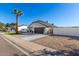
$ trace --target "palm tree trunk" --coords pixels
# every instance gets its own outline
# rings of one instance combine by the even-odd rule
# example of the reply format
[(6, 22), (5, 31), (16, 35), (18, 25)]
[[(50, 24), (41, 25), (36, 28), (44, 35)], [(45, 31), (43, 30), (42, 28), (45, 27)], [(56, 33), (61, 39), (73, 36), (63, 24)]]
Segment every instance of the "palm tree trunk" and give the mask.
[(16, 15), (16, 34), (18, 34), (18, 15)]

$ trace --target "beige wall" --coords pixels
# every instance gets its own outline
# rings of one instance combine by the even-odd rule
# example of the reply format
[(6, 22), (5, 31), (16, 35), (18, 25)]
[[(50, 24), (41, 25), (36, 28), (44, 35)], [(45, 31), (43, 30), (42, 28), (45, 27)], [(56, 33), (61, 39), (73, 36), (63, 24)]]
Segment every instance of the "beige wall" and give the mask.
[(44, 33), (47, 34), (49, 33), (52, 28), (53, 31), (52, 27), (46, 27)]

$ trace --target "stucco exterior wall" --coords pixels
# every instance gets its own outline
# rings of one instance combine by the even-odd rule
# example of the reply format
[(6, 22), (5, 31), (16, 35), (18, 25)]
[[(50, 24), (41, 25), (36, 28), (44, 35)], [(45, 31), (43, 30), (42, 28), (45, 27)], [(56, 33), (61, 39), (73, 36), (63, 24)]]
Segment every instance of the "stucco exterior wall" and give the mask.
[(53, 30), (51, 27), (46, 27), (44, 31), (44, 34), (49, 34), (51, 28)]

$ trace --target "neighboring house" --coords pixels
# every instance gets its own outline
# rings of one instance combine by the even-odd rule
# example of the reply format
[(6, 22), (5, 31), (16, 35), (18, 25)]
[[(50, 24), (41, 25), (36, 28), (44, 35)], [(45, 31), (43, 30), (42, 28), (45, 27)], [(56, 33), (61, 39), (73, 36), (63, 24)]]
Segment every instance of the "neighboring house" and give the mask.
[[(25, 25), (22, 25), (18, 26), (18, 31), (21, 32), (27, 32), (28, 30), (27, 26)], [(6, 27), (6, 31), (11, 32), (9, 31), (14, 32), (16, 31), (16, 26), (14, 27)]]
[(15, 32), (15, 27), (8, 27), (4, 28), (7, 29), (5, 31), (11, 32)]
[(53, 25), (47, 22), (40, 20), (39, 20), (32, 22), (29, 26), (30, 31), (32, 31), (34, 33), (47, 34), (49, 33), (52, 28), (53, 31)]
[(22, 25), (18, 27), (18, 31), (21, 32), (27, 32), (28, 29), (26, 25)]

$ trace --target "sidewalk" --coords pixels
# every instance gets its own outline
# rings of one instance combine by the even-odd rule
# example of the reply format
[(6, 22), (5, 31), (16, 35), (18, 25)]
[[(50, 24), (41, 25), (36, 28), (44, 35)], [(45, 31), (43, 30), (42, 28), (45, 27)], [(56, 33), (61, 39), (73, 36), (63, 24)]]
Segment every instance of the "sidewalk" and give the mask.
[[(10, 41), (22, 49), (19, 49), (22, 51), (23, 49), (25, 54), (30, 55), (30, 53), (34, 52), (41, 51), (44, 49), (48, 50), (49, 51), (57, 51), (55, 50), (44, 46), (31, 42), (27, 41), (23, 39), (19, 39), (15, 37), (11, 37), (13, 36), (3, 34), (3, 38), (5, 38), (5, 39)], [(28, 53), (26, 53), (26, 52), (27, 52)]]

